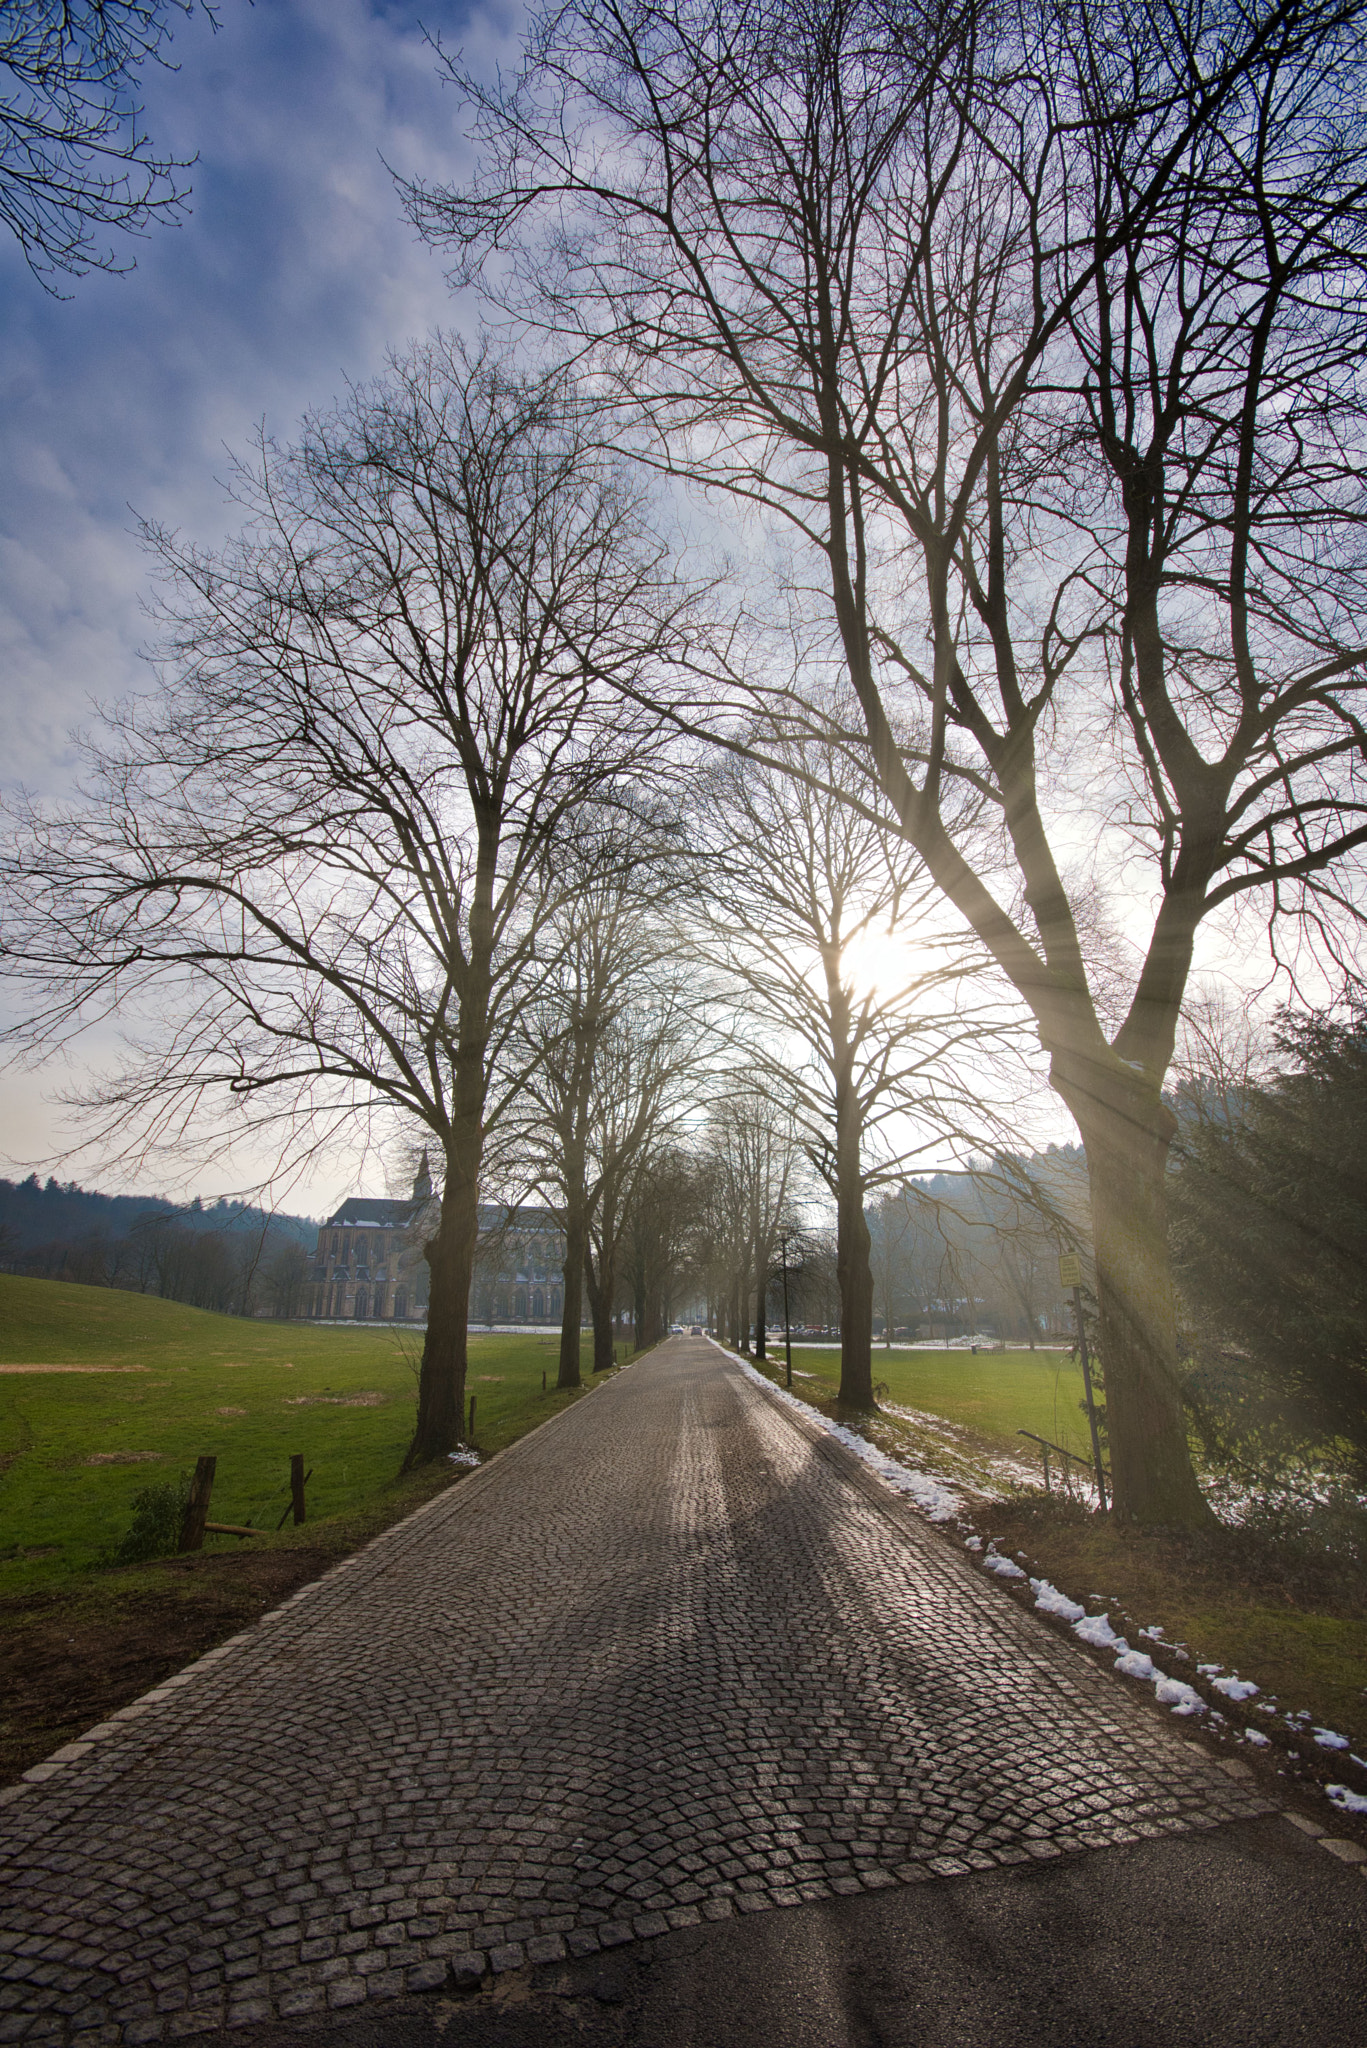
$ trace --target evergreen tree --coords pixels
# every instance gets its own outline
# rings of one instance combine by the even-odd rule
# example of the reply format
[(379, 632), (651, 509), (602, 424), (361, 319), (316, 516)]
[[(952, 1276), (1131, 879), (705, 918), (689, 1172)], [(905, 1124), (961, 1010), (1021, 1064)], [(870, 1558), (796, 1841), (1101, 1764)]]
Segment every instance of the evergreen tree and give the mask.
[[(1283, 1013), (1275, 1042), (1286, 1068), (1268, 1086), (1250, 1088), (1232, 1114), (1198, 1117), (1186, 1135), (1172, 1197), (1174, 1264), (1204, 1368), (1194, 1383), (1219, 1418), (1266, 1451), (1275, 1441), (1332, 1442), (1367, 1467), (1367, 1007), (1359, 1007), (1345, 1020)], [(1211, 1367), (1224, 1346), (1224, 1368)]]

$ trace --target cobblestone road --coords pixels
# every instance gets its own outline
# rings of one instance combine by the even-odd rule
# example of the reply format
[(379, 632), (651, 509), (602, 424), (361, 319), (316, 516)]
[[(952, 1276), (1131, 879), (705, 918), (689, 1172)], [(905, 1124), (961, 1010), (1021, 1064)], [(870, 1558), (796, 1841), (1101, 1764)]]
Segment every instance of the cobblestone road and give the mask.
[(710, 1344), (676, 1339), (418, 1513), (261, 1622), (0, 1795), (0, 2041), (144, 2042), (340, 2007), (621, 1943), (694, 1922), (1184, 1830), (1267, 1810), (1080, 1655), (1019, 1611), (826, 1441), (803, 1432)]

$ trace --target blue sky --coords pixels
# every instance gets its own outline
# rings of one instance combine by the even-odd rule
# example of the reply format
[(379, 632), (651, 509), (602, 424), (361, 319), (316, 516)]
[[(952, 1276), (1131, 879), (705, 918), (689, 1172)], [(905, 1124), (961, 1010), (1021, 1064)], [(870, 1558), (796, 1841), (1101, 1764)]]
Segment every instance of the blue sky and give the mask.
[[(160, 151), (198, 158), (189, 220), (130, 245), (135, 271), (62, 283), (70, 298), (52, 299), (30, 275), (15, 245), (0, 245), (0, 701), (5, 739), (0, 778), (59, 798), (71, 785), (74, 761), (65, 735), (98, 702), (146, 686), (141, 603), (149, 579), (132, 524), (142, 514), (213, 543), (234, 524), (218, 480), (260, 420), (288, 439), (302, 411), (378, 368), (387, 348), (436, 326), (469, 326), (474, 311), (451, 300), (438, 257), (415, 243), (380, 155), (398, 170), (455, 180), (470, 163), (457, 95), (440, 81), (422, 28), (437, 32), (483, 71), (516, 55), (517, 6), (466, 7), (447, 0), (224, 0), (217, 35), (200, 18), (176, 28), (177, 73), (146, 78), (147, 127)], [(0, 1077), (0, 1159), (28, 1163), (51, 1150), (58, 1133), (30, 1078)], [(211, 1170), (191, 1183), (216, 1191)]]
[(454, 178), (467, 162), (457, 95), (439, 83), (422, 24), (491, 63), (514, 47), (512, 11), (476, 13), (444, 0), (385, 5), (353, 0), (225, 0), (218, 35), (198, 18), (176, 30), (177, 74), (146, 79), (147, 125), (159, 148), (198, 157), (189, 221), (127, 245), (138, 265), (131, 275), (58, 282), (72, 297), (56, 301), (30, 276), (14, 244), (0, 248), (0, 471), (6, 479), (0, 525), (0, 675), (7, 741), (1, 774), (58, 792), (71, 773), (63, 734), (88, 701), (139, 686), (145, 565), (131, 530), (134, 511), (215, 539), (231, 519), (220, 489), (225, 447), (242, 446), (258, 419), (288, 437), (301, 410), (377, 367), (388, 344), (467, 316), (445, 290), (439, 258), (415, 244), (382, 161)]

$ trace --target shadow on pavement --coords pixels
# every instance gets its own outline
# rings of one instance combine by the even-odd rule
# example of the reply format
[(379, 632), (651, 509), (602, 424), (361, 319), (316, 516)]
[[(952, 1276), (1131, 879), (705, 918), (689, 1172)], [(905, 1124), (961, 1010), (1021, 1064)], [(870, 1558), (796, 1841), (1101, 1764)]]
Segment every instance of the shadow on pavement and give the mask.
[[(992, 1872), (691, 1928), (584, 1962), (516, 1973), (461, 1999), (406, 2000), (331, 2023), (253, 2029), (252, 2048), (672, 2048), (1150, 2048), (1215, 2043), (1224, 2048), (1316, 2048), (1367, 2041), (1367, 1883), (1277, 1818), (1103, 1851), (1043, 1867)], [(243, 2034), (202, 2037), (203, 2048), (242, 2048)]]

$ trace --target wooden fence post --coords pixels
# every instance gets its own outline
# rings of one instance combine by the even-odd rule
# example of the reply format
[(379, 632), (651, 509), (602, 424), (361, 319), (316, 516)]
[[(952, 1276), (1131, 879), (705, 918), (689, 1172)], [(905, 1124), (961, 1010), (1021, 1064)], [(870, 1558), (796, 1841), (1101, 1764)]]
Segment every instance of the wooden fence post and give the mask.
[(299, 1526), (305, 1522), (306, 1516), (304, 1485), (305, 1487), (304, 1456), (300, 1453), (291, 1455), (290, 1474), (294, 1526)]
[(190, 1490), (178, 1547), (180, 1553), (202, 1550), (206, 1522), (216, 1471), (216, 1456), (203, 1456), (198, 1459)]
[(476, 1396), (470, 1395), (469, 1410), (468, 1441), (473, 1443), (475, 1427), (476, 1405)]

